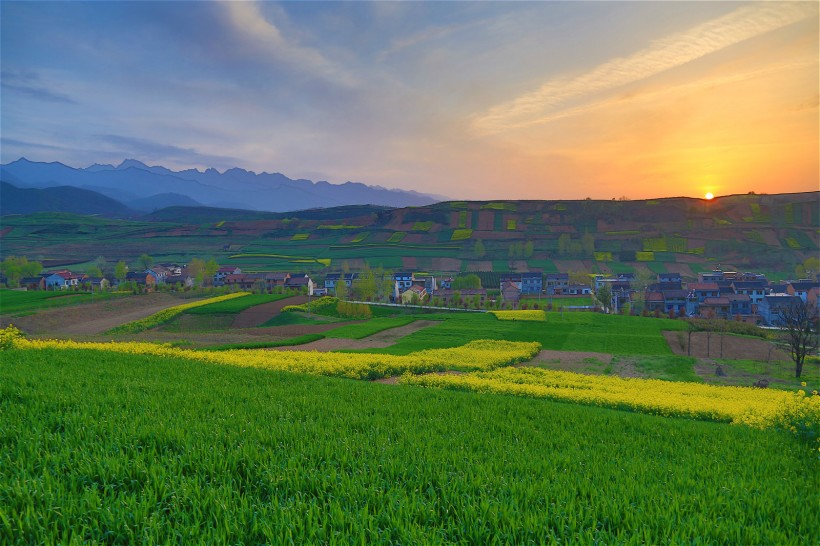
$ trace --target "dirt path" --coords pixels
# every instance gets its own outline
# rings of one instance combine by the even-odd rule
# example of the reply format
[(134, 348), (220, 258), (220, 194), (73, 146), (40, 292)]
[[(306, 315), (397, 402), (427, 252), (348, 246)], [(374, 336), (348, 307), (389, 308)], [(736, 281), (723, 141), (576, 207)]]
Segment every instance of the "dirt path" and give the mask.
[[(400, 339), (421, 329), (440, 324), (440, 321), (417, 320), (407, 325), (382, 331), (362, 339), (326, 338), (302, 345), (275, 348), (274, 350), (313, 351), (327, 352), (348, 349), (386, 348), (394, 344)], [(337, 322), (333, 327), (339, 326)]]
[(266, 322), (280, 313), (282, 308), (289, 305), (298, 305), (308, 302), (307, 296), (299, 295), (265, 304), (255, 306), (240, 312), (234, 320), (232, 327), (238, 329), (258, 327)]

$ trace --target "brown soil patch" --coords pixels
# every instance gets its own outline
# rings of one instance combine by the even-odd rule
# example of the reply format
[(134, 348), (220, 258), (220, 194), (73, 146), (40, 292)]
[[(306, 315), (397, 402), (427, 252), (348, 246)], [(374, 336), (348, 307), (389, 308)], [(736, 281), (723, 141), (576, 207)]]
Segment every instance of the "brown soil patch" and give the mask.
[(417, 261), (416, 257), (402, 257), (402, 260), (403, 268), (410, 270), (417, 268)]
[[(386, 348), (394, 344), (400, 339), (418, 330), (440, 324), (438, 321), (418, 320), (404, 326), (389, 329), (361, 339), (326, 338), (302, 345), (273, 348), (277, 350), (318, 351), (325, 352), (352, 349)], [(341, 324), (337, 323), (331, 326), (336, 327)]]
[(613, 358), (612, 354), (592, 352), (560, 351), (554, 350), (543, 350), (530, 362), (556, 362), (560, 364), (573, 364), (584, 363), (585, 359), (594, 359), (604, 364), (610, 364)]
[(495, 211), (489, 210), (478, 211), (478, 230), (483, 231), (493, 231), (495, 222)]
[(432, 268), (437, 271), (460, 271), (461, 265), (461, 260), (454, 258), (432, 258)]
[(468, 262), (467, 269), (469, 271), (493, 271), (493, 265), (492, 261), (472, 261)]
[[(701, 332), (693, 332), (690, 337), (687, 332), (664, 332), (664, 336), (670, 348), (676, 355), (691, 356), (699, 358), (710, 358), (739, 360), (740, 359), (756, 360), (765, 362), (789, 360), (789, 356), (770, 342), (762, 339), (715, 333)], [(691, 350), (689, 344), (691, 338)]]
[(25, 333), (33, 335), (90, 335), (99, 334), (122, 324), (144, 318), (169, 307), (196, 300), (181, 300), (166, 293), (150, 293), (150, 294), (112, 299), (98, 303), (44, 310), (30, 316), (16, 317), (12, 320), (6, 319), (2, 322), (12, 322)]
[(308, 302), (307, 296), (300, 295), (257, 306), (252, 307), (239, 313), (232, 324), (232, 328), (253, 328), (261, 325), (280, 313), (282, 308), (288, 305), (298, 305)]

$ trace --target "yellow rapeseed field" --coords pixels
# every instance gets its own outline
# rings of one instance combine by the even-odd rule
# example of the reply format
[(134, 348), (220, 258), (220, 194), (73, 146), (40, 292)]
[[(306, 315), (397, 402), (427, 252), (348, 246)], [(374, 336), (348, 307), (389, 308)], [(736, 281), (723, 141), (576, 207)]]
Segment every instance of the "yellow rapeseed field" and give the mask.
[(17, 335), (5, 336), (11, 338), (10, 346), (26, 350), (49, 349), (80, 350), (93, 350), (190, 359), (219, 364), (251, 367), (310, 374), (347, 377), (357, 379), (372, 379), (403, 374), (407, 372), (416, 373), (440, 372), (450, 370), (489, 370), (532, 359), (540, 349), (540, 344), (532, 342), (510, 342), (495, 340), (477, 340), (457, 348), (423, 350), (404, 356), (358, 353), (334, 353), (311, 351), (272, 351), (256, 349), (249, 349), (222, 351), (204, 351), (180, 349), (164, 345), (136, 342), (116, 342), (98, 343), (67, 340), (29, 340)]
[(777, 425), (784, 415), (802, 415), (809, 419), (820, 420), (820, 397), (815, 393), (807, 397), (805, 392), (792, 393), (778, 390), (723, 386), (645, 379), (588, 375), (537, 368), (505, 368), (492, 371), (457, 375), (402, 376), (401, 383), (411, 385), (547, 398), (607, 407), (626, 409), (666, 416), (679, 416), (749, 425), (757, 429)]
[(544, 311), (540, 310), (498, 310), (496, 311), (490, 311), (490, 313), (494, 314), (498, 320), (509, 320), (532, 321), (546, 321), (546, 315)]

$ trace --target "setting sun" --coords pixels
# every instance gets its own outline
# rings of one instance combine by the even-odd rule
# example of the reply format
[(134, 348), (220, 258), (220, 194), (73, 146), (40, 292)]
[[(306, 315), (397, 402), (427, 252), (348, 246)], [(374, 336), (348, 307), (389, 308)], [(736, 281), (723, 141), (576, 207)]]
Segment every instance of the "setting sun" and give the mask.
[(714, 196), (711, 192), (707, 192), (705, 195), (705, 199), (707, 200), (711, 200), (715, 197)]

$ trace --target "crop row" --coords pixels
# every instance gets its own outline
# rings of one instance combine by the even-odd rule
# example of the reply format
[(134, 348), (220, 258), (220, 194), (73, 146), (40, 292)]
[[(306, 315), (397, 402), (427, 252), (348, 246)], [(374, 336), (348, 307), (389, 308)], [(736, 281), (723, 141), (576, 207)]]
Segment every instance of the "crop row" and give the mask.
[(495, 310), (489, 312), (494, 315), (495, 315), (498, 320), (509, 320), (536, 321), (541, 322), (546, 321), (546, 315), (544, 311), (540, 310)]
[(237, 293), (228, 294), (175, 306), (163, 310), (148, 317), (121, 325), (107, 331), (108, 334), (132, 333), (137, 333), (149, 329), (167, 322), (178, 315), (186, 311), (197, 307), (204, 306), (228, 300), (243, 297), (250, 294), (249, 292), (235, 292)]
[(244, 297), (230, 299), (189, 308), (184, 311), (187, 314), (209, 315), (216, 314), (236, 314), (255, 306), (273, 302), (291, 297), (293, 295), (288, 293), (282, 294), (251, 294), (247, 293)]
[(587, 375), (539, 368), (506, 368), (493, 371), (456, 375), (403, 376), (401, 383), (449, 389), (535, 397), (629, 410), (665, 416), (683, 417), (748, 425), (757, 428), (765, 428), (777, 424), (781, 415), (792, 410), (794, 405), (803, 406), (806, 413), (814, 416), (814, 422), (820, 422), (820, 396), (800, 393), (797, 398), (790, 392), (746, 387), (730, 387), (660, 380)]
[(346, 377), (356, 379), (373, 379), (411, 373), (441, 372), (451, 370), (467, 371), (476, 370), (488, 370), (532, 359), (540, 349), (540, 344), (532, 342), (511, 342), (492, 340), (478, 340), (456, 348), (423, 350), (406, 356), (360, 353), (333, 353), (284, 351), (278, 352), (251, 350), (234, 350), (214, 352), (181, 349), (163, 345), (134, 342), (85, 343), (67, 340), (29, 340), (16, 336), (12, 343), (14, 348), (27, 350), (50, 349), (80, 350), (89, 349), (120, 353), (147, 355), (170, 358), (183, 358), (212, 363), (320, 375)]

